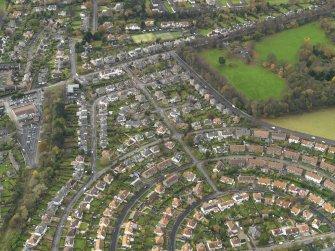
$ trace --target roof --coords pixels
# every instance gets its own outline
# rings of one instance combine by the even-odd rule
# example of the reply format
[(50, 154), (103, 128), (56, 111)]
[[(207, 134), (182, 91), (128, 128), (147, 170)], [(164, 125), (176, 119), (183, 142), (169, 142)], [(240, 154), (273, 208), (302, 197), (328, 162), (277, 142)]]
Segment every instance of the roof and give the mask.
[(38, 111), (35, 105), (33, 104), (30, 104), (16, 108), (13, 109), (13, 113), (14, 112), (16, 116), (20, 116), (25, 114), (26, 115), (31, 114), (39, 112)]

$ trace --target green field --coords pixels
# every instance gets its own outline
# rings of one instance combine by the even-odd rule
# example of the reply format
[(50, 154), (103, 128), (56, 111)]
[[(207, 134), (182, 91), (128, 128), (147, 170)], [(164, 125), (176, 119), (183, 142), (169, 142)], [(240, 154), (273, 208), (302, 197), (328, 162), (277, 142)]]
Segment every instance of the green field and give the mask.
[(5, 0), (0, 0), (0, 10), (5, 10)]
[(174, 40), (179, 38), (183, 35), (182, 34), (181, 32), (164, 32), (162, 33), (153, 33), (137, 34), (132, 36), (132, 38), (135, 43), (139, 43), (143, 42), (144, 43), (149, 42), (153, 42), (157, 40), (158, 39), (160, 39), (164, 41), (170, 40)]
[[(228, 59), (225, 65), (220, 65), (218, 58), (224, 55), (224, 51), (217, 49), (211, 49), (207, 50), (203, 50), (200, 54), (212, 67), (224, 76), (229, 82), (233, 86), (241, 93), (245, 96), (253, 100), (266, 100), (270, 98), (277, 99), (281, 98), (286, 85), (285, 86), (285, 81), (281, 79), (271, 72), (259, 65), (247, 65), (242, 61), (236, 58)], [(228, 65), (233, 62), (233, 67)]]
[(303, 44), (306, 38), (314, 44), (320, 43), (325, 44), (329, 46), (333, 46), (330, 41), (326, 36), (324, 32), (320, 27), (320, 25), (317, 21), (312, 23), (288, 30), (280, 32), (276, 34), (267, 37), (256, 43), (256, 51), (257, 55), (261, 61), (265, 61), (269, 54), (273, 53), (277, 58), (277, 60), (286, 61), (293, 64), (297, 61), (297, 54), (299, 49)]
[(330, 108), (324, 109), (318, 111), (306, 113), (299, 115), (293, 115), (285, 116), (273, 119), (266, 119), (266, 121), (272, 124), (285, 128), (321, 137), (330, 139), (335, 140), (335, 108)]

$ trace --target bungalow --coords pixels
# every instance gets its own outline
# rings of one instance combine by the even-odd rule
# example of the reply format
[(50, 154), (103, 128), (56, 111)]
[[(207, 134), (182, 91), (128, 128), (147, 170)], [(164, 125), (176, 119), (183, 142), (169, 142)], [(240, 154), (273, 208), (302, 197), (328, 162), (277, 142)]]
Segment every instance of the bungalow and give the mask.
[(304, 210), (303, 213), (303, 217), (306, 218), (304, 219), (308, 221), (309, 220), (313, 217), (313, 213), (312, 212), (308, 210)]
[(222, 249), (223, 245), (222, 247), (222, 242), (221, 240), (217, 240), (215, 241), (206, 241), (206, 244), (208, 251), (212, 251), (220, 249)]
[(106, 182), (109, 186), (111, 183), (114, 179), (114, 177), (110, 174), (106, 174), (108, 175), (105, 175), (103, 179), (105, 183)]
[(272, 132), (271, 135), (272, 140), (283, 141), (285, 141), (287, 136), (286, 133), (278, 132)]
[(288, 140), (290, 144), (295, 143), (295, 144), (299, 144), (300, 142), (300, 138), (294, 135), (290, 135), (289, 140)]
[(114, 199), (109, 203), (109, 208), (114, 209), (116, 209), (120, 204), (120, 202), (118, 200)]
[(302, 162), (315, 166), (317, 165), (318, 159), (317, 157), (311, 157), (306, 155), (302, 155)]
[(331, 172), (335, 172), (335, 165), (330, 164), (324, 161), (321, 161), (320, 164), (320, 168), (327, 171)]
[(163, 185), (160, 183), (158, 183), (155, 188), (155, 192), (158, 194), (164, 194), (165, 193), (165, 189)]
[(286, 150), (284, 152), (284, 158), (286, 158), (290, 159), (294, 161), (298, 161), (300, 156), (300, 153), (292, 151)]
[(280, 236), (285, 235), (285, 233), (282, 228), (279, 228), (271, 230), (272, 235), (276, 237), (276, 236)]
[(102, 191), (104, 191), (106, 186), (106, 183), (103, 181), (98, 181), (95, 187), (99, 190)]
[(259, 185), (270, 186), (271, 184), (271, 179), (267, 178), (265, 178), (259, 177), (257, 180)]
[(115, 199), (121, 203), (125, 201), (125, 200), (130, 194), (131, 193), (127, 190), (121, 190), (118, 194), (118, 195), (113, 198)]
[(225, 184), (234, 185), (235, 182), (234, 179), (226, 176), (222, 175), (220, 179), (220, 183), (221, 182)]
[(318, 184), (320, 184), (323, 178), (323, 177), (319, 175), (309, 171), (307, 173), (306, 171), (305, 177), (306, 179)]
[(167, 215), (171, 217), (173, 214), (173, 209), (171, 207), (167, 207), (163, 213), (163, 215)]
[(264, 139), (268, 139), (269, 137), (269, 131), (263, 130), (253, 130), (253, 136), (256, 138)]
[(268, 148), (267, 146), (266, 153), (266, 154), (274, 156), (274, 155), (281, 156), (282, 152), (282, 148), (277, 146), (269, 146)]
[(289, 227), (291, 228), (286, 228), (285, 230), (285, 234), (288, 236), (297, 236), (299, 233), (299, 228), (295, 227)]
[(289, 173), (299, 176), (301, 176), (304, 170), (301, 168), (295, 166), (289, 165), (285, 168), (287, 169), (287, 173)]
[(309, 228), (308, 224), (304, 223), (300, 224), (298, 224), (295, 226), (299, 229), (299, 233), (301, 233), (301, 234), (309, 232)]
[(329, 189), (334, 192), (335, 192), (335, 183), (328, 179), (326, 179), (323, 185), (325, 185), (323, 186)]
[(331, 214), (334, 214), (335, 213), (335, 209), (330, 203), (326, 202), (322, 205), (322, 208), (327, 212)]
[(317, 196), (312, 193), (310, 193), (309, 198), (309, 200), (318, 205), (318, 206), (322, 206), (324, 202), (324, 200), (319, 196)]

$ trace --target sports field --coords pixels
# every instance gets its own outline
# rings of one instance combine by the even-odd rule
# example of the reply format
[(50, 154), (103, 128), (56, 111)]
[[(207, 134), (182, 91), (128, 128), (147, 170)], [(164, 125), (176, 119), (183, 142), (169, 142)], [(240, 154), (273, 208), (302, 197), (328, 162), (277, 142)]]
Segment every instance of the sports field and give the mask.
[[(266, 100), (270, 98), (277, 99), (281, 98), (286, 85), (284, 80), (280, 78), (271, 72), (259, 65), (247, 65), (242, 61), (236, 58), (228, 59), (225, 65), (220, 65), (219, 60), (219, 56), (224, 56), (225, 52), (219, 49), (211, 49), (207, 50), (203, 50), (200, 54), (211, 66), (225, 77), (229, 82), (233, 86), (242, 94), (248, 98), (255, 100)], [(231, 63), (234, 66), (230, 66)]]
[(266, 119), (266, 121), (277, 126), (290, 129), (296, 131), (302, 132), (321, 137), (330, 139), (335, 140), (335, 108), (329, 108), (323, 109), (318, 111), (306, 113), (299, 115), (293, 115), (285, 116), (273, 119)]
[(158, 39), (160, 39), (164, 41), (170, 40), (174, 40), (179, 38), (183, 35), (182, 34), (181, 32), (166, 32), (160, 33), (156, 32), (158, 33), (153, 33), (137, 34), (132, 36), (132, 38), (135, 43), (139, 43), (143, 42), (144, 43), (149, 42), (153, 42), (157, 40)]
[(277, 60), (284, 61), (294, 64), (297, 60), (297, 55), (299, 48), (303, 45), (305, 40), (309, 40), (313, 44), (321, 43), (329, 46), (333, 46), (320, 26), (319, 22), (315, 22), (288, 30), (280, 32), (276, 34), (267, 37), (256, 43), (256, 51), (257, 55), (261, 61), (265, 61), (269, 54), (273, 53), (277, 58)]

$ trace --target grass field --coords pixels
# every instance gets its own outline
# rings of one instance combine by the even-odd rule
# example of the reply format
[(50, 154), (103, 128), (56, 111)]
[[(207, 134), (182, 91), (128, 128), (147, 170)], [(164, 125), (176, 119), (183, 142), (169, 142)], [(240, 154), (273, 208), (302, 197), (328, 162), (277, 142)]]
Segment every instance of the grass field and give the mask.
[[(241, 93), (247, 97), (253, 100), (266, 100), (270, 98), (276, 99), (280, 99), (285, 88), (285, 81), (281, 79), (271, 72), (259, 65), (246, 65), (243, 61), (236, 59), (229, 59), (224, 66), (220, 65), (218, 58), (224, 55), (224, 51), (217, 49), (212, 49), (208, 50), (203, 50), (200, 54), (212, 67), (224, 76), (225, 76), (232, 86), (233, 86)], [(231, 61), (235, 66), (228, 66)]]
[(179, 32), (164, 32), (162, 33), (153, 33), (137, 34), (132, 36), (132, 38), (135, 43), (139, 43), (144, 42), (142, 43), (149, 42), (153, 42), (157, 40), (155, 39), (160, 39), (164, 41), (171, 40), (173, 40), (181, 37), (183, 33)]
[(297, 60), (297, 53), (299, 49), (304, 43), (305, 39), (309, 39), (313, 44), (321, 43), (329, 46), (333, 46), (330, 41), (326, 36), (324, 32), (320, 27), (318, 22), (314, 22), (309, 24), (301, 26), (300, 27), (284, 31), (278, 33), (267, 37), (256, 43), (256, 49), (257, 55), (261, 61), (265, 61), (267, 59), (268, 55), (272, 53), (276, 56), (278, 60), (282, 61), (284, 60), (288, 62), (294, 64)]
[(329, 108), (323, 109), (318, 111), (306, 113), (299, 115), (293, 115), (285, 116), (273, 119), (266, 119), (266, 121), (272, 124), (285, 128), (321, 137), (330, 139), (335, 140), (335, 108)]
[(0, 10), (5, 10), (5, 0), (0, 0)]

